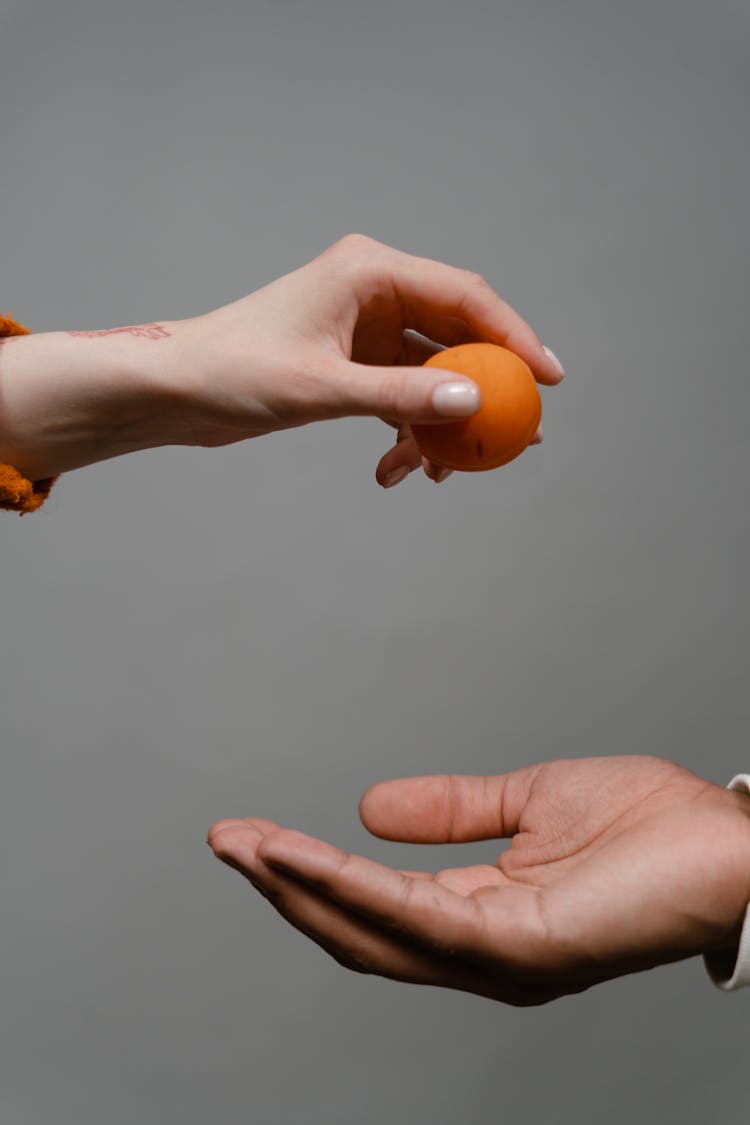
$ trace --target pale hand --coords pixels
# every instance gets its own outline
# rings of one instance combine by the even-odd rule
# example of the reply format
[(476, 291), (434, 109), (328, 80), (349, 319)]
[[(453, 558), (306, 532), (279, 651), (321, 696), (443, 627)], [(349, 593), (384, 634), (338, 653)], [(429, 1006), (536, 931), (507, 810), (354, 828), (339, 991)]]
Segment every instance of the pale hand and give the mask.
[(212, 827), (208, 841), (218, 857), (245, 875), (285, 918), (349, 968), (407, 982), (447, 986), (518, 1005), (539, 1004), (617, 976), (703, 953), (733, 955), (750, 895), (750, 797), (725, 790), (668, 761), (636, 756), (555, 761), (496, 777), (426, 776), (380, 783), (366, 793), (359, 807), (364, 825), (378, 837), (416, 843), (457, 842), (512, 837), (511, 846), (493, 863), (428, 873), (398, 871), (256, 818), (221, 821)]
[(529, 326), (476, 274), (395, 250), (362, 235), (350, 235), (334, 244), (314, 261), (243, 299), (183, 326), (192, 336), (182, 370), (197, 444), (222, 444), (313, 421), (353, 415), (376, 415), (399, 429), (398, 443), (381, 458), (376, 475), (381, 484), (393, 483), (421, 463), (430, 476), (442, 479), (447, 473), (421, 459), (411, 436), (409, 423), (448, 421), (473, 414), (480, 405), (476, 387), (461, 375), (420, 367), (439, 348), (471, 341), (490, 341), (510, 347), (528, 363), (539, 383), (559, 384), (563, 371)]
[(219, 446), (311, 422), (351, 415), (378, 416), (398, 428), (398, 441), (381, 459), (375, 476), (387, 487), (421, 464), (433, 479), (442, 479), (447, 472), (420, 458), (409, 429), (410, 423), (448, 421), (473, 414), (480, 405), (477, 386), (460, 374), (420, 367), (426, 358), (443, 347), (474, 340), (504, 344), (526, 360), (539, 383), (554, 385), (562, 378), (562, 368), (532, 330), (477, 274), (403, 253), (361, 235), (350, 235), (335, 243), (312, 262), (233, 303), (195, 318), (121, 329), (47, 333), (15, 338), (1, 349), (0, 457), (34, 480), (139, 449), (171, 444)]

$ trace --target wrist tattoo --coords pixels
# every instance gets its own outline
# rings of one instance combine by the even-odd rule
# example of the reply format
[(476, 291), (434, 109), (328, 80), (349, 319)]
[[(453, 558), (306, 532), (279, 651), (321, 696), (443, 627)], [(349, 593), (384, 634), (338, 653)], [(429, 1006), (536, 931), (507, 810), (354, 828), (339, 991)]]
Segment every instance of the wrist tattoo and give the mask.
[(155, 323), (144, 324), (103, 330), (77, 330), (67, 331), (68, 335), (74, 337), (95, 338), (119, 334), (127, 334), (137, 337), (152, 339), (159, 339), (172, 336), (162, 325)]

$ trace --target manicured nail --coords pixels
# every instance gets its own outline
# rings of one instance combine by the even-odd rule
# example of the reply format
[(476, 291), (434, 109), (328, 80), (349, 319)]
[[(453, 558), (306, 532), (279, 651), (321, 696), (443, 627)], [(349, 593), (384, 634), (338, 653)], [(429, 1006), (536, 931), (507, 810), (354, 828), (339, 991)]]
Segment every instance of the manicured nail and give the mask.
[(543, 345), (544, 352), (556, 368), (560, 377), (563, 378), (565, 374), (563, 366), (556, 354), (547, 346)]
[(460, 382), (453, 383), (445, 382), (438, 385), (433, 392), (432, 401), (434, 409), (440, 414), (447, 417), (465, 417), (474, 414), (478, 409), (481, 403), (481, 395), (478, 385), (465, 380)]
[(402, 465), (390, 471), (386, 476), (384, 482), (384, 488), (390, 488), (396, 485), (407, 477), (410, 471), (407, 466)]

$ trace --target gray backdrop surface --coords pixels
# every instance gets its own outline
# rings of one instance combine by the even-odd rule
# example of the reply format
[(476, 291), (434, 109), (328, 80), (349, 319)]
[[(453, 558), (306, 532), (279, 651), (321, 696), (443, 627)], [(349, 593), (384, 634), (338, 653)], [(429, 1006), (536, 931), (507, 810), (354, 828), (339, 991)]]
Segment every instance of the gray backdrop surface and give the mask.
[[(409, 849), (369, 840), (355, 816), (359, 793), (378, 778), (436, 771), (498, 772), (544, 758), (648, 751), (672, 757), (721, 784), (748, 766), (748, 575), (747, 142), (749, 7), (743, 0), (699, 4), (656, 0), (397, 0), (211, 0), (0, 0), (0, 199), (3, 213), (0, 305), (40, 331), (176, 318), (215, 308), (292, 269), (350, 230), (481, 272), (530, 320), (568, 368), (566, 385), (544, 392), (546, 442), (495, 475), (455, 477), (439, 488), (416, 476), (386, 495), (371, 480), (388, 435), (376, 421), (346, 420), (222, 450), (159, 450), (69, 474), (37, 517), (0, 520), (2, 578), (0, 856), (2, 894), (0, 1116), (3, 1125), (175, 1123), (446, 1123), (458, 1121), (733, 1123), (746, 1122), (749, 997), (716, 992), (696, 961), (622, 980), (543, 1008), (519, 1011), (467, 996), (347, 974), (280, 919), (204, 846), (206, 828), (221, 816), (262, 814), (399, 865), (461, 863), (462, 850)], [(471, 859), (497, 854), (490, 843), (464, 849)]]

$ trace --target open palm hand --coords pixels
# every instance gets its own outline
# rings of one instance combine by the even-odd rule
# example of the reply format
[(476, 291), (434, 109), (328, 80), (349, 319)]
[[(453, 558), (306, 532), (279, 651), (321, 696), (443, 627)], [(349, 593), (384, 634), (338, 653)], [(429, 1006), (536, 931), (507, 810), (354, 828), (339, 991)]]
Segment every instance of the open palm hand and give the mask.
[(208, 840), (218, 857), (247, 876), (285, 918), (348, 967), (404, 981), (440, 985), (522, 1005), (540, 1003), (613, 977), (701, 953), (732, 955), (750, 893), (750, 798), (718, 787), (664, 759), (632, 757), (554, 761), (496, 777), (435, 776), (384, 782), (367, 791), (360, 806), (363, 822), (375, 836), (415, 843), (435, 843), (513, 837), (495, 863), (443, 870), (437, 874), (399, 871), (255, 818), (222, 821), (212, 827)]

